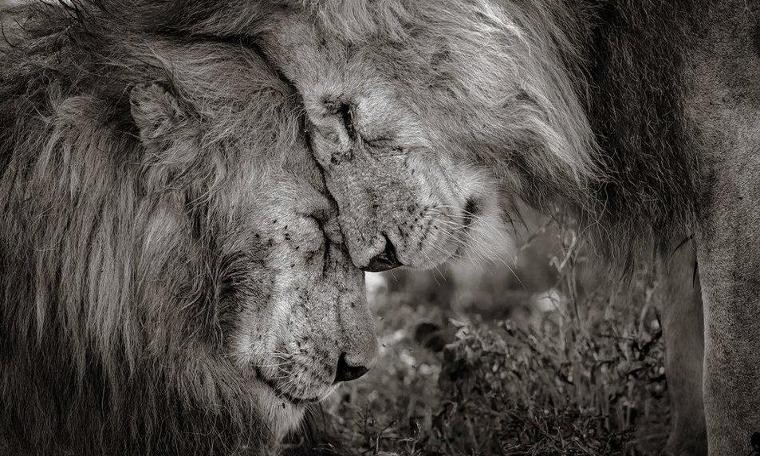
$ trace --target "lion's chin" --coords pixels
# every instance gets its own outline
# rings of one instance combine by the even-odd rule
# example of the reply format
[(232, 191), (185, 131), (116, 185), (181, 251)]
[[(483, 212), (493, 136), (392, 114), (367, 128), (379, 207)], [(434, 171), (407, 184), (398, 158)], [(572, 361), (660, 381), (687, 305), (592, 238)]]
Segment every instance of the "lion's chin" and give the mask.
[(306, 406), (306, 402), (295, 403), (281, 397), (269, 386), (263, 383), (259, 382), (255, 387), (256, 396), (258, 400), (258, 405), (264, 420), (269, 426), (273, 436), (278, 442), (283, 440), (287, 434), (296, 429), (302, 421)]

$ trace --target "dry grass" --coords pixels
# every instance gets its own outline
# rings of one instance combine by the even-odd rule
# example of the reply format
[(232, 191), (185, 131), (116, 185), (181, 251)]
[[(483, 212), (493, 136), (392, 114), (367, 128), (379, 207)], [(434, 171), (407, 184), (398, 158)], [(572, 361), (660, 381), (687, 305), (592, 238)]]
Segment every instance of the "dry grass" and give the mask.
[(578, 280), (580, 259), (577, 251), (561, 252), (552, 262), (561, 268), (556, 286), (563, 298), (551, 312), (527, 314), (514, 312), (514, 318), (495, 321), (453, 312), (440, 294), (411, 292), (408, 285), (375, 292), (371, 297), (379, 319), (382, 353), (378, 364), (365, 380), (345, 385), (327, 404), (318, 427), (343, 445), (342, 449), (322, 443), (323, 454), (400, 455), (626, 455), (657, 454), (667, 435), (667, 398), (663, 364), (663, 348), (648, 275), (642, 271), (624, 294), (606, 282)]

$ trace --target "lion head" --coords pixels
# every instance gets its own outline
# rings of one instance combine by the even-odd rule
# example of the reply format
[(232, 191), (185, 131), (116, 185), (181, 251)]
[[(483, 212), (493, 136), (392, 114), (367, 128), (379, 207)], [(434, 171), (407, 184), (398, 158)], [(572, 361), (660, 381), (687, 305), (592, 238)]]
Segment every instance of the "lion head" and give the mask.
[[(208, 182), (209, 187), (220, 186), (217, 194), (196, 196), (203, 207), (197, 215), (206, 219), (197, 223), (207, 231), (201, 234), (215, 244), (219, 257), (215, 266), (221, 303), (238, 309), (229, 318), (228, 353), (239, 366), (261, 384), (259, 401), (266, 412), (278, 417), (284, 409), (302, 412), (301, 404), (318, 401), (327, 396), (338, 382), (353, 379), (363, 374), (371, 364), (376, 350), (372, 321), (366, 307), (362, 275), (351, 264), (344, 250), (333, 204), (308, 181), (314, 176), (297, 174), (310, 163), (302, 144), (289, 144), (284, 161), (271, 150), (261, 149), (263, 128), (247, 124), (226, 140), (206, 136), (213, 131), (198, 124), (201, 114), (184, 112), (177, 100), (158, 84), (137, 88), (131, 91), (131, 112), (150, 160), (153, 173), (144, 177), (158, 188), (148, 190), (160, 194), (177, 184), (175, 180), (191, 170), (174, 170), (178, 164), (196, 165), (198, 151), (212, 154), (206, 157), (227, 164), (225, 182)], [(204, 140), (224, 144), (225, 153), (202, 144)], [(195, 229), (165, 220), (156, 220), (164, 227), (168, 224), (191, 232)], [(209, 252), (200, 250), (190, 253), (189, 258), (204, 258)], [(193, 202), (184, 201), (192, 213), (198, 210)], [(259, 118), (258, 122), (272, 122), (281, 118), (275, 115), (273, 119)], [(260, 98), (256, 101), (272, 107), (272, 101)], [(242, 111), (230, 115), (241, 116), (254, 114)], [(214, 152), (235, 155), (213, 157)], [(271, 124), (270, 129), (283, 126)]]
[(292, 3), (276, 22), (261, 33), (264, 48), (302, 95), (308, 119), (310, 143), (326, 179), (327, 187), (339, 206), (341, 226), (354, 263), (365, 270), (381, 270), (400, 265), (427, 268), (468, 252), (489, 256), (494, 245), (503, 244), (509, 221), (504, 213), (515, 197), (540, 204), (548, 193), (555, 202), (561, 194), (580, 206), (584, 205), (581, 189), (595, 172), (592, 160), (593, 136), (558, 44), (570, 39), (552, 24), (540, 7), (508, 2), (476, 1), (439, 2), (435, 1), (347, 2), (328, 1)]
[[(27, 25), (23, 41), (0, 52), (0, 119), (7, 120), (0, 135), (0, 348), (0, 448), (36, 454), (260, 454), (298, 423), (307, 405), (330, 394), (337, 383), (361, 376), (372, 364), (376, 349), (372, 320), (366, 305), (362, 273), (353, 267), (343, 247), (334, 204), (324, 196), (322, 178), (303, 141), (292, 90), (252, 50), (222, 43), (192, 43), (112, 33), (101, 23), (46, 12), (66, 25)], [(54, 48), (39, 44), (56, 41)]]

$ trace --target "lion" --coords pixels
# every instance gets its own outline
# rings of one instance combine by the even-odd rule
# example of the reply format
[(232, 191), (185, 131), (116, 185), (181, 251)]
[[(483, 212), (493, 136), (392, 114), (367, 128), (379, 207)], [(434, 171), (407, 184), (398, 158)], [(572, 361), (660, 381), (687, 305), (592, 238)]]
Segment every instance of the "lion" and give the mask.
[(758, 216), (760, 162), (756, 152), (760, 146), (760, 40), (760, 6), (757, 2), (688, 0), (678, 2), (582, 0), (565, 1), (461, 0), (309, 0), (247, 2), (224, 8), (210, 6), (192, 19), (171, 27), (196, 33), (253, 39), (303, 98), (310, 146), (339, 209), (340, 226), (353, 263), (366, 271), (380, 271), (400, 266), (427, 268), (470, 254), (488, 256), (510, 231), (515, 206), (525, 203), (547, 214), (562, 212), (578, 222), (579, 230), (624, 275), (643, 261), (651, 261), (660, 274), (665, 316), (666, 360), (672, 406), (672, 430), (666, 451), (672, 454), (748, 455), (760, 443), (760, 274)]
[(298, 427), (308, 406), (332, 392), (338, 383), (358, 378), (371, 368), (378, 346), (364, 291), (362, 272), (353, 266), (342, 242), (334, 203), (326, 196), (322, 176), (306, 145), (297, 93), (253, 48), (222, 40), (143, 32), (125, 26), (140, 18), (104, 10), (92, 3), (41, 4), (2, 13), (5, 41), (0, 48), (0, 442), (0, 453), (19, 455), (258, 455), (275, 451), (283, 436)]

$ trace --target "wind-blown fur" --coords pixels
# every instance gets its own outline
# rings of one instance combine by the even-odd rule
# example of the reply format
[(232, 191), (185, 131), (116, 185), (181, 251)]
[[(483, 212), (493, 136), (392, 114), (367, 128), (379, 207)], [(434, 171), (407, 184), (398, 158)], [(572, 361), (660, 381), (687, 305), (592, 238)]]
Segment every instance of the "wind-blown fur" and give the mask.
[[(666, 255), (693, 233), (695, 204), (699, 199), (699, 176), (695, 140), (684, 112), (685, 90), (688, 84), (684, 63), (699, 27), (696, 16), (706, 3), (696, 0), (679, 2), (599, 2), (582, 10), (586, 25), (582, 33), (581, 69), (587, 82), (586, 111), (598, 144), (596, 154), (606, 177), (597, 188), (595, 194), (604, 245), (618, 244), (610, 250), (617, 259), (631, 260), (631, 254), (652, 245)], [(610, 233), (603, 233), (607, 226), (614, 227)]]
[[(303, 410), (299, 405), (287, 405), (254, 379), (261, 373), (245, 366), (252, 361), (262, 370), (273, 369), (290, 382), (281, 389), (294, 396), (305, 395), (314, 382), (307, 379), (312, 346), (334, 346), (321, 338), (337, 330), (351, 342), (361, 330), (371, 350), (374, 342), (358, 271), (351, 270), (341, 252), (327, 245), (311, 216), (326, 222), (331, 208), (317, 192), (323, 182), (304, 145), (296, 95), (256, 53), (235, 40), (199, 38), (162, 29), (138, 30), (133, 24), (150, 23), (150, 17), (129, 14), (129, 6), (73, 2), (59, 5), (38, 4), (2, 13), (5, 42), (0, 45), (0, 324), (0, 451), (4, 454), (261, 454), (272, 447)], [(292, 373), (245, 341), (258, 337), (254, 343), (298, 336), (303, 366), (292, 356)], [(335, 365), (331, 355), (321, 353), (327, 384), (331, 388)], [(346, 299), (352, 307), (337, 322), (328, 322)], [(325, 327), (315, 326), (307, 318), (321, 318)], [(272, 347), (283, 356), (289, 345)], [(313, 232), (297, 227), (306, 222)]]

